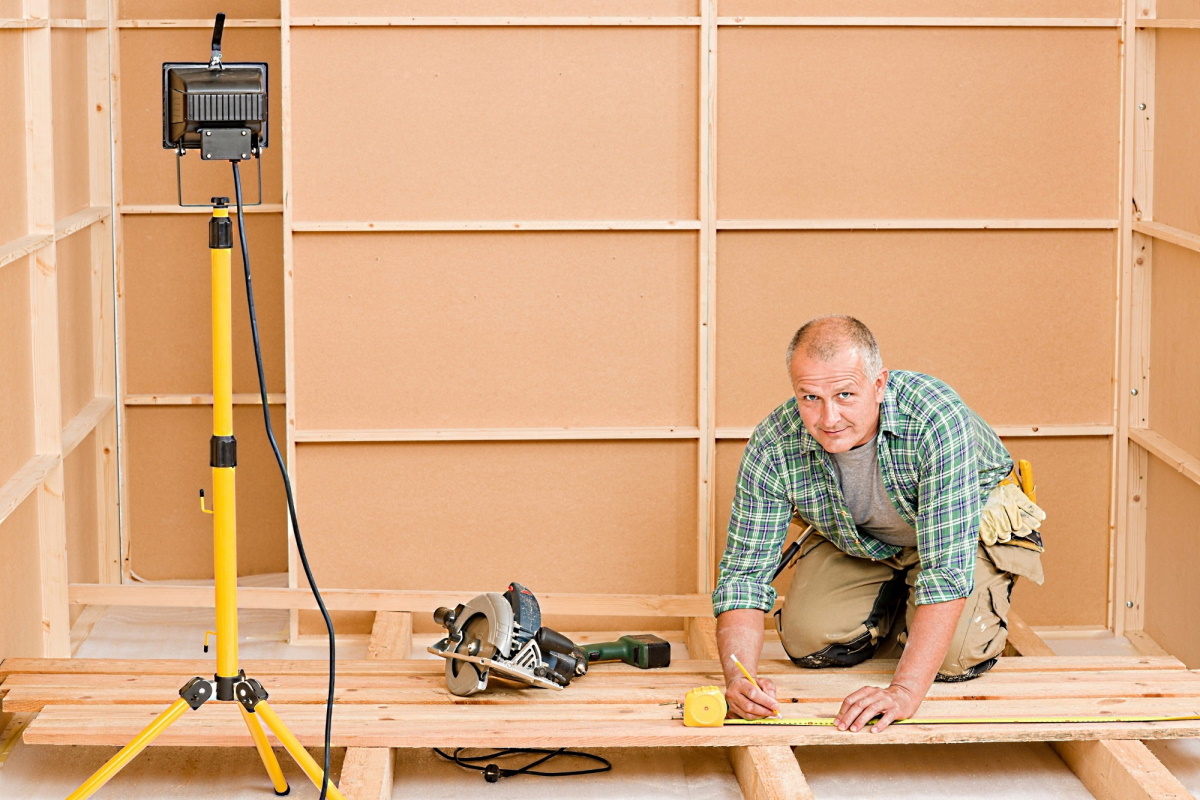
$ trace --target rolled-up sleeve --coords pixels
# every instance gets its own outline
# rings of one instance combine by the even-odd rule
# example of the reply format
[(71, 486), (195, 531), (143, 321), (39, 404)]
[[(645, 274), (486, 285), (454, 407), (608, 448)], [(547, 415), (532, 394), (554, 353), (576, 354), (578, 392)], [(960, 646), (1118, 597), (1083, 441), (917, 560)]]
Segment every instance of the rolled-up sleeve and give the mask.
[(755, 608), (770, 612), (776, 600), (776, 592), (770, 583), (793, 512), (792, 505), (787, 497), (779, 466), (771, 451), (752, 440), (747, 446), (740, 465), (730, 519), (726, 548), (720, 564), (717, 586), (712, 596), (715, 615), (737, 608)]
[(968, 597), (974, 589), (974, 575), (981, 507), (978, 466), (970, 423), (963, 409), (955, 408), (946, 411), (927, 428), (920, 450), (921, 473), (916, 531), (921, 568), (917, 577), (915, 602), (919, 605), (937, 603)]

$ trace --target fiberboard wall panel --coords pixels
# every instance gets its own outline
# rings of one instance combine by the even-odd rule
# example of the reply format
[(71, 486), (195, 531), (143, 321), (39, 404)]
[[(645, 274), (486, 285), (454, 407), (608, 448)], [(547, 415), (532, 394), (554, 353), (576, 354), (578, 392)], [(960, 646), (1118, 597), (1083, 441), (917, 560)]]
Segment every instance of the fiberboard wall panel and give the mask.
[(41, 603), (39, 539), (37, 499), (36, 494), (28, 497), (0, 524), (0, 551), (5, 555), (0, 560), (0, 584), (4, 593), (4, 612), (0, 617), (0, 658), (43, 657), (43, 633)]
[(697, 0), (293, 0), (291, 4), (292, 17), (319, 16), (329, 17), (350, 16), (422, 16), (445, 17), (476, 16), (496, 17), (505, 16), (523, 17), (558, 16), (587, 17), (693, 15), (698, 13)]
[(14, 474), (34, 454), (32, 350), (30, 312), (30, 257), (25, 257), (0, 267), (0, 374), (3, 378), (0, 382), (0, 442), (4, 443), (0, 450), (0, 485)]
[[(95, 433), (87, 435), (64, 461), (64, 487), (68, 580), (72, 583), (95, 583), (100, 581), (99, 549), (98, 542), (100, 529), (97, 511), (99, 499), (98, 495), (96, 437)], [(74, 612), (81, 609), (77, 606), (72, 606)]]
[(1200, 339), (1197, 335), (1200, 316), (1200, 254), (1157, 240), (1153, 245), (1151, 281), (1149, 427), (1194, 456), (1200, 455), (1200, 416), (1196, 399), (1200, 396), (1200, 374), (1195, 367), (1200, 361)]
[(1081, 17), (1120, 17), (1122, 10), (1120, 0), (1010, 0), (1002, 4), (989, 0), (906, 0), (902, 5), (890, 0), (825, 0), (818, 2), (797, 3), (793, 0), (719, 0), (718, 8), (720, 16), (821, 16), (844, 17), (859, 16), (882, 17), (1042, 17), (1060, 18)]
[(1200, 668), (1200, 643), (1195, 632), (1200, 629), (1200, 584), (1195, 580), (1198, 533), (1197, 522), (1200, 518), (1200, 486), (1154, 456), (1150, 456), (1146, 495), (1145, 630), (1154, 640), (1192, 669)]
[(1154, 115), (1154, 195), (1153, 220), (1196, 233), (1200, 233), (1200, 156), (1196, 148), (1196, 133), (1200, 126), (1200, 107), (1196, 102), (1197, 89), (1195, 77), (1200, 69), (1200, 31), (1160, 29), (1155, 32), (1155, 104), (1158, 112)]
[[(226, 0), (118, 0), (120, 19), (213, 19), (218, 12), (226, 12), (229, 19), (278, 19), (280, 15), (280, 0), (237, 0), (236, 5)], [(161, 60), (202, 60), (203, 56), (189, 57), (179, 59), (165, 58)], [(226, 33), (230, 33), (234, 28), (227, 24)], [(236, 60), (252, 60), (240, 57)]]
[(27, 232), (28, 219), (26, 203), (26, 159), (25, 148), (26, 124), (23, 110), (25, 103), (24, 78), (24, 33), (20, 30), (0, 30), (0, 107), (14, 112), (0, 115), (0, 185), (6, 188), (0, 195), (0, 246), (24, 236)]
[(484, 233), (326, 234), (297, 236), (295, 256), (296, 393), (294, 414), (299, 428), (381, 428), (614, 426), (696, 426), (697, 236), (686, 232), (540, 232), (536, 233)]
[(96, 364), (93, 337), (95, 308), (93, 300), (91, 232), (84, 230), (59, 241), (56, 245), (61, 401), (62, 425), (66, 425), (93, 399)]
[[(499, 591), (511, 581), (519, 581), (535, 592), (572, 592), (673, 594), (694, 591), (696, 564), (696, 443), (691, 441), (601, 441), (300, 445), (297, 450), (299, 511), (305, 543), (317, 580), (322, 587)], [(359, 630), (364, 621), (352, 620), (343, 632)]]
[[(697, 214), (698, 29), (663, 27), (408, 27), (292, 29), (295, 220), (562, 219), (695, 219)], [(368, 81), (372, 91), (347, 90)]]
[(88, 69), (87, 29), (53, 29), (51, 34), (53, 115), (55, 215), (58, 220), (90, 206), (89, 148)]
[(1119, 45), (1117, 29), (1033, 28), (761, 28), (721, 28), (718, 78), (718, 217), (727, 218), (1116, 218), (1117, 212)]
[[(1019, 580), (1014, 590), (1014, 607), (1024, 620), (1035, 625), (1105, 625), (1107, 610), (1108, 546), (1109, 527), (1108, 508), (1111, 476), (1109, 466), (1111, 440), (1105, 437), (1005, 439), (1005, 445), (1014, 457), (1032, 461), (1040, 503), (1048, 514), (1043, 529), (1046, 551), (1042, 559), (1047, 581), (1041, 586)], [(718, 443), (716, 461), (717, 558), (724, 550), (737, 471), (745, 445), (743, 440), (724, 440)], [(784, 595), (793, 571), (787, 571), (774, 585)], [(793, 538), (800, 532), (794, 527), (788, 538)]]
[(952, 385), (990, 424), (1111, 423), (1112, 406), (1111, 376), (1114, 339), (1112, 302), (1115, 237), (1110, 231), (890, 231), (882, 232), (723, 232), (718, 235), (717, 306), (717, 420), (719, 426), (754, 426), (791, 393), (783, 359), (791, 334), (808, 319), (828, 312), (859, 316), (876, 334), (886, 367), (930, 373)]
[[(209, 465), (209, 441), (212, 431), (211, 407), (144, 406), (126, 408), (126, 441), (128, 449), (128, 530), (131, 568), (146, 580), (213, 578), (212, 516), (200, 512), (197, 490), (204, 488), (211, 509), (211, 469)], [(239, 575), (284, 572), (287, 568), (287, 545), (286, 502), (278, 470), (264, 433), (260, 406), (237, 406), (234, 411), (234, 430), (238, 440), (237, 498)], [(278, 438), (283, 434), (283, 409), (272, 409), (272, 419)]]
[[(211, 304), (211, 261), (207, 243), (208, 215), (136, 215), (124, 217), (124, 246), (126, 392), (132, 394), (159, 394), (176, 393), (212, 395)], [(282, 222), (280, 214), (247, 214), (247, 232), (253, 269), (255, 298), (268, 390), (280, 393), (284, 388)], [(234, 392), (258, 394), (258, 386), (235, 223), (232, 295)]]
[[(175, 30), (162, 28), (127, 28), (119, 30), (120, 66), (120, 111), (123, 199), (125, 204), (178, 204), (175, 154), (162, 148), (162, 91), (161, 64), (165, 61), (208, 61), (211, 42), (211, 27)], [(269, 28), (230, 28), (225, 31), (222, 48), (226, 61), (267, 61), (273, 102), (279, 104), (279, 29)], [(201, 164), (197, 150), (182, 158), (184, 203), (207, 203), (212, 196), (234, 197), (233, 180), (229, 163)], [(267, 156), (262, 160), (264, 203), (281, 203), (281, 161), (278, 142), (280, 119), (274, 106), (269, 111)], [(246, 203), (256, 201), (258, 163), (246, 162), (241, 166)], [(207, 248), (206, 234), (202, 234), (197, 249)], [(125, 231), (125, 242), (132, 242), (129, 230)]]

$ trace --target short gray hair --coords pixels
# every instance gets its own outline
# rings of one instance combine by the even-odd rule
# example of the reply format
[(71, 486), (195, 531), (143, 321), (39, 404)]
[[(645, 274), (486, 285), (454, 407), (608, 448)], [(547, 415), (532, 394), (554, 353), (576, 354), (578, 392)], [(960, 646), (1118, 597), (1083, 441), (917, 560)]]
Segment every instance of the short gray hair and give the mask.
[(831, 360), (846, 349), (851, 348), (857, 351), (861, 358), (867, 380), (874, 380), (884, 368), (876, 339), (867, 326), (852, 316), (835, 314), (822, 316), (811, 320), (795, 332), (787, 348), (785, 364), (789, 370), (797, 350), (802, 350), (806, 355), (825, 361)]

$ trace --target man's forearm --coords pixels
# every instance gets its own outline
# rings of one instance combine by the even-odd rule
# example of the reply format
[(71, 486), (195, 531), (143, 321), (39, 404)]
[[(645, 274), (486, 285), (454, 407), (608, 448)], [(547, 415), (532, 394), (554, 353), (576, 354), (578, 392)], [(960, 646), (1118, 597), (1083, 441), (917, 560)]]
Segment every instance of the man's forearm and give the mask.
[(919, 701), (929, 690), (944, 659), (966, 602), (965, 597), (957, 600), (917, 606), (906, 645), (893, 678), (892, 685), (902, 687)]
[(752, 676), (756, 675), (764, 641), (764, 612), (758, 609), (732, 609), (719, 615), (717, 619), (717, 644), (727, 686), (741, 674), (730, 658), (731, 654), (736, 655)]

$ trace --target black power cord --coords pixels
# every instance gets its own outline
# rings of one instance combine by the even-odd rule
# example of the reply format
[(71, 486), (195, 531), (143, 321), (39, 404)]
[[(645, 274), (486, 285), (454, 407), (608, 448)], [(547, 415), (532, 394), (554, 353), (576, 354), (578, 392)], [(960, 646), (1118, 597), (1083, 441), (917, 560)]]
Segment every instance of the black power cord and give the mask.
[(302, 541), (290, 478), (285, 463), (274, 435), (269, 410), (260, 341), (256, 316), (247, 243), (243, 223), (244, 216), (242, 187), (238, 161), (232, 162), (237, 206), (237, 225), (243, 262), (251, 331), (254, 348), (266, 434), (273, 451), (283, 479), (293, 534), (301, 564), (327, 628), (329, 643), (329, 681), (324, 733), (324, 765), (319, 800), (326, 800), (329, 786), (330, 762), (330, 748), (335, 687), (335, 638), (333, 624), (320, 594), (311, 570)]
[[(500, 778), (514, 776), (523, 774), (548, 777), (559, 777), (585, 775), (606, 772), (612, 769), (611, 762), (600, 756), (590, 753), (568, 750), (564, 748), (554, 749), (532, 748), (512, 748), (500, 749), (474, 756), (463, 756), (462, 751), (475, 748), (457, 748), (452, 755), (433, 747), (433, 753), (461, 767), (482, 772), (486, 781), (490, 783), (498, 782)], [(533, 769), (558, 756), (579, 758), (599, 762), (602, 766), (586, 769), (552, 772)], [(517, 769), (506, 769), (493, 762), (493, 759), (509, 757), (515, 755), (537, 755), (542, 756)], [(492, 762), (480, 767), (477, 762)]]

